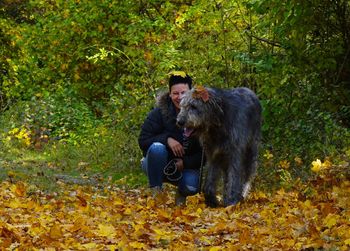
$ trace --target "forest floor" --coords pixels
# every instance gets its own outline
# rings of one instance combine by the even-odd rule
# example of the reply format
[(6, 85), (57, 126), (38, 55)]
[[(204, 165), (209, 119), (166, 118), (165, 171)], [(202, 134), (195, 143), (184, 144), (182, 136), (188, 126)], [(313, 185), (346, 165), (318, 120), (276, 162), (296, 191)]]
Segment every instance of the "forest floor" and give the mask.
[[(163, 193), (156, 198), (152, 197), (146, 186), (135, 188), (123, 186), (123, 179), (118, 184), (98, 177), (74, 176), (57, 172), (54, 167), (43, 163), (21, 163), (1, 161), (0, 201), (0, 247), (10, 250), (31, 250), (35, 249), (54, 250), (228, 250), (350, 250), (350, 182), (348, 177), (332, 175), (331, 168), (322, 171), (306, 184), (298, 182), (290, 189), (279, 189), (272, 191), (261, 191), (256, 188), (252, 191), (246, 200), (235, 206), (224, 208), (209, 208), (205, 205), (202, 193), (188, 198), (186, 206), (176, 207), (174, 201), (174, 186), (166, 186)], [(43, 184), (52, 184), (43, 190)]]

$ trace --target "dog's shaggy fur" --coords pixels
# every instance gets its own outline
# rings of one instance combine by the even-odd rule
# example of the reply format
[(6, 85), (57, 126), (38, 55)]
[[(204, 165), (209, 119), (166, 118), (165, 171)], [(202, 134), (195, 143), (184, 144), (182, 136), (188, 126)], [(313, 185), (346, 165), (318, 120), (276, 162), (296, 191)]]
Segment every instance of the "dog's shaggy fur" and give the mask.
[(251, 181), (256, 172), (258, 155), (258, 145), (260, 140), (261, 122), (261, 106), (257, 97), (254, 92), (247, 88), (238, 88), (227, 90), (199, 86), (187, 92), (180, 103), (181, 109), (178, 115), (177, 120), (178, 125), (184, 127), (185, 135), (189, 136), (192, 134), (199, 138), (204, 148), (208, 167), (206, 181), (203, 188), (205, 197), (206, 204), (211, 207), (215, 207), (219, 205), (216, 195), (217, 183), (221, 170), (223, 174), (224, 181), (223, 200), (224, 206), (235, 205), (245, 197), (249, 189)]

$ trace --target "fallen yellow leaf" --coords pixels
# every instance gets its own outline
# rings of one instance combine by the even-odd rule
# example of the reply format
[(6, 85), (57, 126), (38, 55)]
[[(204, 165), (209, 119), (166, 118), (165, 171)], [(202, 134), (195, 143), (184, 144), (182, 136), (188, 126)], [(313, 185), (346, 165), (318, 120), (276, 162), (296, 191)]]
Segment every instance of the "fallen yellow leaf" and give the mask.
[(323, 221), (324, 224), (329, 228), (331, 228), (337, 224), (337, 219), (338, 221), (339, 216), (334, 214), (329, 214)]
[(50, 230), (49, 234), (52, 239), (59, 239), (63, 237), (63, 234), (61, 228), (59, 224), (55, 223), (50, 229)]
[(16, 196), (21, 197), (25, 196), (26, 194), (26, 188), (24, 184), (25, 183), (19, 182), (18, 183), (13, 185), (11, 189), (11, 190)]
[(208, 250), (211, 251), (218, 251), (222, 250), (222, 247), (220, 246), (216, 246), (212, 247)]
[(96, 243), (85, 243), (87, 244), (83, 244), (82, 247), (86, 248), (84, 249), (91, 250), (96, 249), (97, 245)]
[(131, 241), (130, 245), (132, 248), (139, 249), (146, 249), (146, 245), (144, 243), (136, 241), (132, 242)]
[(115, 230), (114, 226), (110, 225), (106, 225), (100, 224), (98, 226), (99, 230), (98, 228), (98, 235), (104, 237), (109, 237), (114, 235), (115, 234)]
[(322, 162), (318, 159), (317, 160), (312, 162), (312, 165), (311, 170), (316, 173), (320, 171), (322, 166)]

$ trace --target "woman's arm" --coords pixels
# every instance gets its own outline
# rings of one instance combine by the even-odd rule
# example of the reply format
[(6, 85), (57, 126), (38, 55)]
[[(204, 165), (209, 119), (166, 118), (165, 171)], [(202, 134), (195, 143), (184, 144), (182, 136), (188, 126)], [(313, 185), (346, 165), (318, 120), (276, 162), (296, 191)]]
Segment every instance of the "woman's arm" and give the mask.
[(141, 131), (138, 140), (139, 146), (145, 155), (147, 151), (151, 144), (155, 142), (159, 142), (165, 145), (167, 145), (167, 140), (169, 136), (169, 133), (165, 131), (165, 129), (162, 117), (161, 111), (157, 108), (154, 108), (148, 115), (143, 124), (141, 128)]

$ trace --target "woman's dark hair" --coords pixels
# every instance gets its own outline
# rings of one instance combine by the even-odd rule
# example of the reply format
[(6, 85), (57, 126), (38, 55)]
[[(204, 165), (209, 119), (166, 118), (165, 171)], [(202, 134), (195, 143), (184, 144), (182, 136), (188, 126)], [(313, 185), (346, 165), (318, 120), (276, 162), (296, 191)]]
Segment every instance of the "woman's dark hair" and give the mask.
[(172, 74), (169, 79), (169, 91), (173, 85), (180, 84), (180, 83), (184, 84), (188, 84), (190, 90), (192, 86), (192, 78), (186, 74), (185, 77), (182, 73), (182, 75), (178, 75)]

